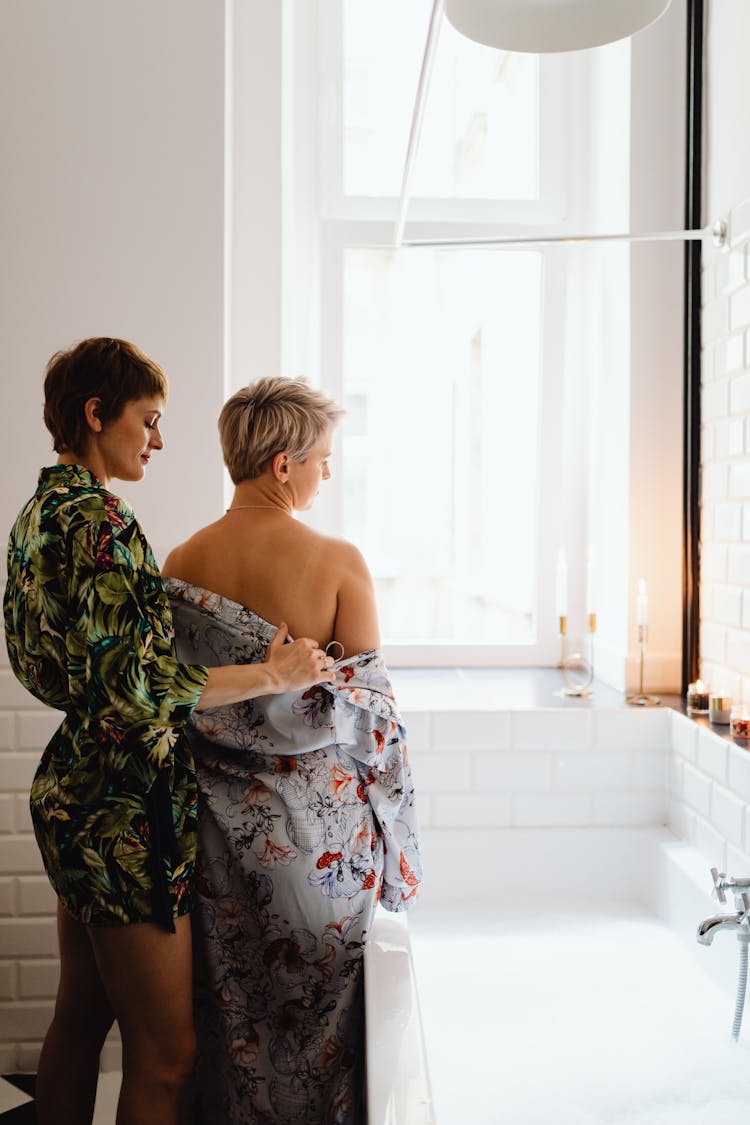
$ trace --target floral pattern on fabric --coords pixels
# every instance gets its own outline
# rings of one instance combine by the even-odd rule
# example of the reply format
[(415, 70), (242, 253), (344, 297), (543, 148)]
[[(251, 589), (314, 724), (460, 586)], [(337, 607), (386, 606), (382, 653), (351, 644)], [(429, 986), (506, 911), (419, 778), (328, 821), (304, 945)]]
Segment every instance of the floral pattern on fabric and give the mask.
[(58, 465), (42, 470), (36, 493), (17, 516), (8, 545), (8, 580), (4, 600), (5, 635), (11, 665), (20, 682), (42, 702), (66, 714), (43, 754), (31, 788), (31, 810), (35, 833), (50, 881), (69, 913), (87, 924), (129, 923), (153, 919), (171, 929), (173, 918), (191, 908), (195, 845), (196, 795), (194, 769), (183, 727), (206, 683), (206, 668), (179, 664), (175, 657), (170, 607), (153, 554), (129, 506), (105, 489), (89, 471), (79, 466)]
[[(196, 1021), (199, 1040), (196, 1123), (203, 1125), (360, 1125), (365, 1118), (363, 1103), (364, 1026), (363, 955), (378, 901), (391, 910), (406, 910), (415, 900), (421, 875), (419, 834), (404, 732), (381, 653), (373, 651), (338, 661), (336, 682), (193, 715), (188, 729), (198, 771), (199, 805), (196, 945), (201, 951), (201, 979), (196, 990)], [(211, 665), (263, 660), (276, 628), (237, 603), (175, 579), (168, 579), (179, 657)]]

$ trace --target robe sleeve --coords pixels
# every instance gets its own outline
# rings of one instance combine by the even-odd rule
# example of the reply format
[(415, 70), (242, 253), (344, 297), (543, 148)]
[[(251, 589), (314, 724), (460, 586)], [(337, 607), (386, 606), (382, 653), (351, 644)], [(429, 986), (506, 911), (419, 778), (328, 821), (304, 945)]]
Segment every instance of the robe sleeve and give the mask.
[[(175, 658), (170, 608), (158, 570), (142, 561), (142, 551), (130, 551), (120, 538), (122, 529), (102, 521), (93, 529), (86, 525), (72, 536), (69, 564), (69, 598), (70, 618), (66, 634), (67, 666), (71, 706), (90, 727), (106, 730), (108, 739), (125, 744), (129, 755), (142, 754), (152, 768), (168, 760), (178, 727), (189, 717), (205, 685), (208, 670), (200, 665), (182, 664)], [(134, 556), (142, 565), (133, 565)]]
[[(375, 715), (367, 730), (357, 729), (357, 748), (350, 745), (343, 748), (349, 753), (355, 748), (354, 758), (358, 761), (361, 781), (381, 830), (384, 848), (384, 864), (380, 900), (383, 906), (392, 913), (407, 910), (417, 898), (422, 877), (422, 867), (420, 834), (415, 802), (415, 794), (404, 728), (398, 720)], [(362, 761), (363, 742), (369, 743), (369, 764)]]
[(380, 898), (382, 905), (392, 913), (407, 910), (417, 898), (422, 876), (421, 844), (414, 789), (404, 726), (398, 714), (384, 662), (380, 653), (373, 651), (349, 658), (337, 665), (336, 685), (320, 684), (305, 690), (255, 701), (264, 705), (274, 753), (295, 754), (334, 744), (339, 752), (349, 757), (359, 776), (363, 798), (368, 801), (378, 824), (384, 847), (384, 864)]

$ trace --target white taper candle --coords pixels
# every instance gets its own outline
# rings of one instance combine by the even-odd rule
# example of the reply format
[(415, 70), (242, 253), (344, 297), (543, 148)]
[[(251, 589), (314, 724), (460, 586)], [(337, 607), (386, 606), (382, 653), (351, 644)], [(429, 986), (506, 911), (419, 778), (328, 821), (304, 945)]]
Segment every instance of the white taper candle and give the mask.
[(556, 613), (558, 618), (567, 616), (567, 594), (568, 574), (566, 552), (559, 548), (557, 558), (556, 585)]
[(646, 583), (644, 579), (640, 579), (638, 585), (637, 608), (637, 624), (640, 626), (646, 626), (648, 623), (648, 600)]
[(596, 604), (597, 596), (597, 562), (594, 550), (590, 548), (588, 557), (587, 568), (586, 601), (586, 612), (588, 616), (596, 614), (597, 610)]

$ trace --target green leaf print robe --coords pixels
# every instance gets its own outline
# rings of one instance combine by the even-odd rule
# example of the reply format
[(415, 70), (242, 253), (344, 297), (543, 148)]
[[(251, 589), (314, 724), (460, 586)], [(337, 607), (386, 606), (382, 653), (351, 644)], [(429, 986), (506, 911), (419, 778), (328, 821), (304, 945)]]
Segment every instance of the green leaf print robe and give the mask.
[(170, 605), (151, 549), (129, 506), (107, 490), (89, 471), (79, 466), (57, 465), (41, 470), (37, 491), (20, 513), (10, 534), (4, 612), (6, 639), (11, 665), (20, 682), (37, 698), (66, 714), (43, 754), (31, 788), (31, 816), (47, 874), (60, 900), (74, 917), (87, 924), (120, 924), (152, 920), (172, 930), (174, 918), (191, 910), (195, 846), (196, 789), (193, 762), (182, 727), (199, 698), (208, 674), (205, 667), (178, 663), (174, 651)]

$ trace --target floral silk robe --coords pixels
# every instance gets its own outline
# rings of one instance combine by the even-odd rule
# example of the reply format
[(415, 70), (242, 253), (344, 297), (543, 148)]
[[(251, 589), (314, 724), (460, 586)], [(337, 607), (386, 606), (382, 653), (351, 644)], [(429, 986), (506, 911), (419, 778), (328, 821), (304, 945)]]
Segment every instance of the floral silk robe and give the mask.
[[(415, 899), (421, 875), (419, 840), (405, 738), (381, 654), (373, 651), (337, 662), (335, 683), (194, 714), (189, 735), (197, 766), (199, 791), (197, 940), (204, 977), (197, 990), (196, 1014), (199, 1042), (196, 1122), (218, 1125), (266, 1125), (295, 1122), (305, 1125), (362, 1125), (364, 1046), (363, 953), (378, 901), (393, 912), (407, 909)], [(179, 657), (210, 665), (261, 661), (277, 629), (234, 601), (168, 578)]]

